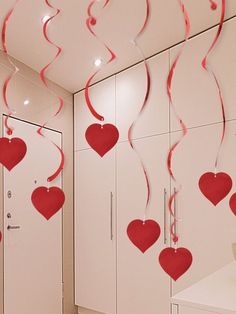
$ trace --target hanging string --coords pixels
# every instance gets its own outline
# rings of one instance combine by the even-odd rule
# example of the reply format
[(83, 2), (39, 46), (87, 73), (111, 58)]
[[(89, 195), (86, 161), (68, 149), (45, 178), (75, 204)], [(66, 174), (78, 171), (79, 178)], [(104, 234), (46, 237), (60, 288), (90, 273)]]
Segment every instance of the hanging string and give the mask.
[(9, 136), (13, 134), (13, 128), (9, 126), (8, 121), (9, 119), (13, 114), (14, 113), (10, 107), (8, 102), (7, 93), (9, 85), (10, 82), (13, 78), (19, 71), (19, 69), (11, 59), (9, 56), (6, 41), (6, 37), (7, 25), (15, 9), (15, 8), (20, 0), (16, 0), (14, 5), (7, 13), (3, 21), (2, 28), (2, 45), (3, 51), (5, 54), (9, 62), (15, 70), (10, 74), (8, 76), (5, 80), (3, 86), (2, 91), (3, 99), (5, 106), (7, 110), (7, 116), (5, 119), (4, 124), (6, 129)]
[[(116, 59), (116, 55), (97, 35), (94, 31), (93, 28), (96, 24), (97, 22), (97, 18), (93, 16), (92, 11), (92, 9), (97, 0), (94, 0), (90, 2), (90, 3), (87, 10), (88, 17), (86, 21), (86, 25), (91, 34), (105, 47), (108, 52), (109, 52), (110, 56), (109, 60), (107, 61), (105, 65), (107, 65), (114, 61)], [(89, 94), (89, 88), (94, 78), (101, 70), (101, 68), (100, 68), (89, 78), (86, 84), (85, 89), (85, 99), (88, 107), (92, 115), (97, 119), (101, 121), (104, 121), (104, 117), (99, 114), (94, 108)], [(102, 8), (105, 9), (105, 7), (109, 4), (110, 0), (106, 0)]]
[(150, 94), (151, 80), (150, 76), (150, 72), (148, 64), (144, 54), (142, 50), (139, 46), (137, 42), (139, 38), (142, 34), (146, 28), (147, 25), (150, 17), (150, 5), (149, 0), (146, 0), (146, 13), (144, 22), (141, 29), (140, 30), (132, 42), (136, 47), (141, 55), (142, 56), (145, 67), (146, 77), (146, 91), (143, 103), (138, 115), (135, 121), (133, 122), (128, 131), (128, 140), (131, 147), (134, 150), (140, 161), (145, 178), (147, 189), (147, 195), (146, 199), (145, 212), (144, 216), (143, 221), (145, 224), (148, 209), (150, 204), (151, 190), (150, 180), (148, 174), (147, 170), (143, 161), (135, 147), (133, 143), (132, 138), (133, 130), (135, 126), (141, 115), (146, 107)]
[[(44, 66), (40, 72), (40, 76), (42, 81), (46, 87), (50, 90), (50, 88), (46, 79), (45, 74), (49, 67), (54, 63), (61, 53), (62, 52), (62, 48), (57, 45), (53, 42), (51, 40), (48, 35), (47, 31), (48, 25), (53, 19), (61, 13), (61, 10), (51, 5), (48, 0), (45, 0), (45, 4), (52, 9), (56, 10), (55, 14), (53, 15), (44, 22), (43, 27), (43, 35), (47, 42), (57, 49), (57, 51), (53, 59), (45, 66)], [(58, 169), (49, 177), (48, 177), (47, 181), (50, 182), (57, 178), (59, 174), (60, 174), (64, 167), (65, 158), (62, 150), (57, 144), (52, 141), (51, 142), (57, 149), (59, 151), (61, 160)], [(60, 114), (62, 110), (64, 105), (64, 101), (63, 98), (57, 95), (59, 104), (58, 108), (56, 112), (51, 119), (50, 119), (41, 126), (37, 131), (38, 134), (43, 137), (46, 138), (46, 137), (42, 132), (44, 127), (48, 124), (50, 120), (56, 117)]]
[(222, 0), (221, 13), (221, 15), (218, 29), (215, 37), (206, 55), (202, 61), (202, 67), (210, 74), (211, 74), (215, 82), (218, 91), (222, 114), (223, 121), (223, 125), (221, 138), (219, 147), (217, 153), (215, 163), (215, 175), (217, 172), (218, 165), (220, 154), (225, 137), (226, 123), (225, 110), (223, 97), (220, 85), (218, 80), (214, 72), (210, 67), (208, 63), (208, 58), (211, 53), (214, 49), (217, 43), (222, 32), (225, 15), (226, 9), (226, 0)]
[[(187, 128), (185, 124), (181, 118), (178, 114), (173, 103), (172, 94), (172, 83), (175, 72), (176, 67), (182, 54), (184, 50), (190, 35), (190, 20), (186, 9), (182, 1), (178, 0), (180, 6), (184, 17), (185, 25), (185, 40), (171, 67), (168, 77), (167, 82), (167, 91), (168, 97), (176, 118), (178, 120), (182, 130), (182, 138), (175, 142), (172, 146), (169, 152), (167, 160), (167, 164), (169, 173), (173, 181), (177, 184), (177, 181), (174, 175), (172, 168), (172, 160), (173, 154), (178, 145), (180, 144), (187, 133)], [(173, 194), (170, 197), (168, 205), (169, 210), (172, 218), (173, 218), (173, 222), (171, 225), (171, 233), (173, 242), (177, 245), (179, 238), (176, 232), (176, 228), (178, 220), (176, 216), (175, 210), (173, 208), (173, 203), (181, 189), (179, 186), (179, 189), (175, 190)]]

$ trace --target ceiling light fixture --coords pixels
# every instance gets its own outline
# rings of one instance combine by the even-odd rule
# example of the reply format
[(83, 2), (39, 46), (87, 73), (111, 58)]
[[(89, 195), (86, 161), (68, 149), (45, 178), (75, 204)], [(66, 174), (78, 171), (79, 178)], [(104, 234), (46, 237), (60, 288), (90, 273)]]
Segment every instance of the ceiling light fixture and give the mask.
[(99, 58), (97, 58), (94, 62), (94, 64), (97, 68), (98, 67), (102, 64), (102, 60)]
[(50, 19), (50, 16), (49, 15), (45, 15), (42, 19), (43, 24), (44, 23), (49, 19)]
[(24, 102), (25, 107), (26, 106), (29, 105), (30, 102), (27, 98)]

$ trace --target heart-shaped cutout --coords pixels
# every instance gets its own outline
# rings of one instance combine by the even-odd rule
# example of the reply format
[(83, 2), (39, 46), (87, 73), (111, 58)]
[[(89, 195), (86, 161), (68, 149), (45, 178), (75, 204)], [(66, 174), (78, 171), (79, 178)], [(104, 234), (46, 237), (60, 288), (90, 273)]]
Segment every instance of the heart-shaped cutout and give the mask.
[(156, 221), (152, 220), (148, 220), (144, 221), (140, 220), (133, 220), (129, 225), (127, 229), (127, 234), (131, 242), (143, 253), (144, 253), (159, 239), (161, 231), (159, 225)]
[(191, 252), (188, 249), (184, 248), (180, 248), (176, 249), (170, 247), (165, 249), (160, 253), (159, 258), (159, 262), (164, 271), (175, 281), (179, 279), (183, 274), (187, 272), (187, 270), (191, 267), (193, 259)]
[(18, 164), (20, 163), (25, 156), (27, 151), (27, 147), (25, 143), (22, 139), (18, 138), (14, 138), (10, 139), (5, 137), (1, 138), (0, 139), (0, 163), (4, 166), (10, 171)]
[(53, 216), (61, 209), (63, 205), (65, 200), (65, 196), (63, 191), (60, 188), (56, 187), (49, 187), (51, 188), (43, 187), (37, 187), (33, 192), (31, 196), (31, 199), (34, 206), (38, 211), (41, 214), (48, 220)]
[(87, 129), (85, 135), (86, 139), (88, 143), (91, 147), (94, 150), (102, 157), (115, 146), (119, 138), (119, 132), (117, 128), (114, 125), (110, 124), (100, 125), (102, 124), (91, 124)]
[(227, 196), (230, 191), (232, 187), (232, 181), (231, 177), (227, 174), (222, 172), (215, 174), (211, 172), (209, 172), (202, 175), (199, 181), (199, 187), (204, 196), (215, 206)]
[(234, 193), (231, 197), (229, 203), (231, 209), (235, 216), (236, 216), (236, 193)]

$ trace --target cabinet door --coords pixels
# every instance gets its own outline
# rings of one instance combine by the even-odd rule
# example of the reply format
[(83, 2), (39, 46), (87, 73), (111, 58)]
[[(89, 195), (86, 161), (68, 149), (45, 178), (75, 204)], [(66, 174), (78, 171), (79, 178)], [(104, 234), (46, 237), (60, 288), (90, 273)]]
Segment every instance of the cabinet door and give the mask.
[[(137, 122), (134, 132), (133, 137), (136, 138), (164, 133), (169, 131), (169, 103), (166, 91), (166, 80), (169, 69), (169, 56), (168, 52), (166, 52), (154, 57), (148, 61), (151, 78), (151, 87), (149, 100), (146, 108), (139, 120)], [(117, 125), (120, 131), (120, 141), (127, 140), (128, 129), (136, 118), (143, 104), (146, 91), (146, 84), (147, 86), (145, 67), (143, 63), (142, 63), (117, 75), (116, 80), (116, 113)]]
[[(90, 97), (95, 110), (101, 115), (103, 115), (105, 119), (104, 123), (111, 123), (115, 124), (115, 78), (114, 76), (95, 85), (90, 88)], [(75, 138), (75, 151), (83, 149), (90, 147), (86, 141), (85, 136), (86, 130), (90, 124), (97, 123), (101, 123), (93, 116), (86, 105), (84, 90), (74, 96), (74, 116)]]
[[(191, 307), (183, 306), (179, 306), (179, 314), (216, 314), (216, 312), (211, 312), (204, 310)], [(218, 314), (221, 312), (217, 312)]]
[(117, 211), (118, 215), (117, 220), (118, 239), (117, 254), (117, 304), (118, 314), (141, 314), (145, 313), (152, 314), (166, 314), (170, 313), (170, 282), (169, 278), (162, 270), (158, 262), (158, 257), (160, 252), (164, 247), (165, 230), (164, 221), (169, 219), (164, 214), (164, 189), (169, 187), (169, 178), (166, 166), (166, 160), (169, 144), (169, 135), (167, 134), (134, 141), (135, 147), (139, 150), (148, 171), (150, 178), (152, 194), (150, 207), (148, 212), (147, 219), (153, 219), (159, 222), (162, 232), (158, 242), (153, 246), (143, 255), (129, 240), (126, 232), (128, 224), (133, 220), (138, 219), (143, 219), (146, 197), (146, 187), (145, 180), (139, 160), (127, 142), (119, 143), (117, 149)]
[[(173, 81), (173, 99), (176, 109), (188, 127), (194, 127), (222, 121), (221, 104), (220, 106), (219, 95), (213, 77), (202, 68), (201, 62), (210, 46), (218, 29), (214, 28), (188, 41), (187, 45), (177, 67)], [(236, 118), (236, 108), (235, 104), (236, 92), (235, 84), (236, 76), (235, 68), (236, 66), (236, 43), (234, 40), (235, 35), (236, 19), (225, 22), (221, 38), (208, 60), (210, 66), (214, 71), (220, 83), (225, 104), (226, 118), (231, 119)], [(172, 131), (180, 129), (179, 124), (172, 113), (171, 126)], [(171, 61), (172, 63), (180, 48), (180, 45), (170, 50)]]
[(75, 250), (76, 254), (75, 258), (76, 276), (76, 304), (80, 306), (98, 311), (107, 314), (116, 314), (116, 263), (115, 210), (115, 199), (112, 200), (111, 196), (114, 192), (115, 180), (114, 174), (115, 168), (115, 155), (114, 151), (101, 158), (93, 150), (86, 150), (75, 153)]
[[(182, 189), (177, 199), (177, 210), (180, 220), (178, 227), (180, 238), (179, 246), (184, 246), (190, 249), (193, 255), (193, 265), (187, 273), (174, 284), (174, 294), (193, 284), (224, 266), (233, 260), (232, 247), (232, 243), (236, 242), (236, 219), (229, 206), (229, 199), (232, 194), (236, 192), (235, 155), (231, 152), (235, 146), (236, 121), (227, 122), (227, 127), (226, 136), (219, 162), (219, 172), (225, 172), (229, 174), (233, 181), (233, 187), (229, 195), (216, 206), (213, 206), (207, 198), (201, 193), (198, 185), (199, 179), (205, 172), (214, 172), (214, 164), (218, 148), (222, 130), (222, 123), (189, 130), (186, 137), (175, 151), (173, 155), (173, 170), (177, 179), (182, 186)], [(173, 143), (180, 136), (179, 131), (171, 135)]]

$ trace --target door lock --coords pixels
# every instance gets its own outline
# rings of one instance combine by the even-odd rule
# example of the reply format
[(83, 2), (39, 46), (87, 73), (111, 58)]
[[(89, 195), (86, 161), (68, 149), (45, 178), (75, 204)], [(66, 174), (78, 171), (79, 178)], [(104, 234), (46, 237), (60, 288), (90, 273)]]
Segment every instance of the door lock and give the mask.
[(12, 196), (12, 192), (9, 190), (7, 193), (8, 198), (11, 198)]
[(12, 218), (11, 213), (8, 213), (7, 216), (7, 218), (10, 218), (8, 219)]

